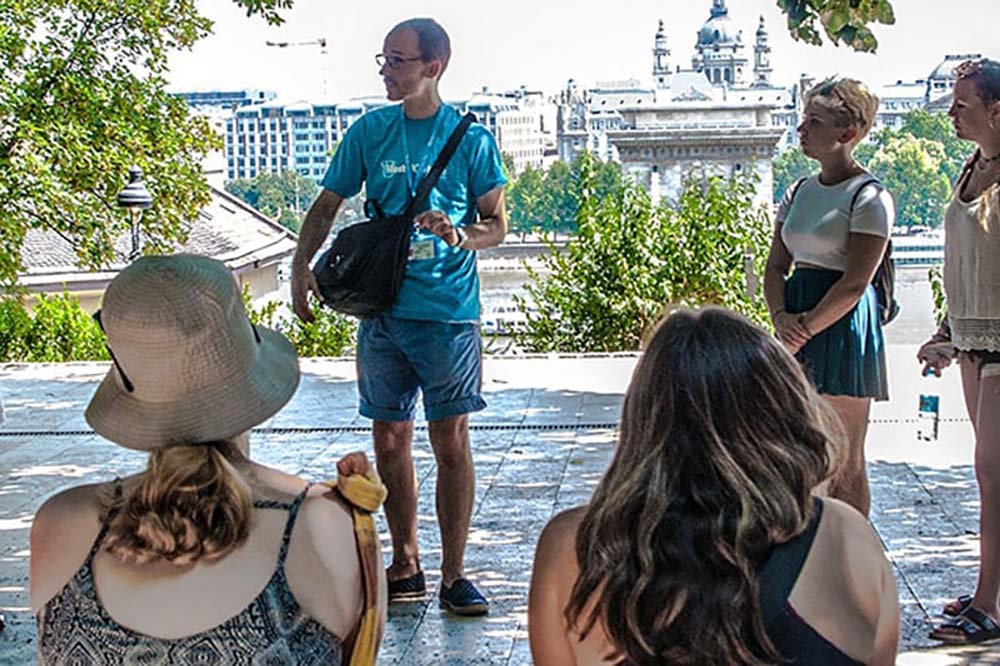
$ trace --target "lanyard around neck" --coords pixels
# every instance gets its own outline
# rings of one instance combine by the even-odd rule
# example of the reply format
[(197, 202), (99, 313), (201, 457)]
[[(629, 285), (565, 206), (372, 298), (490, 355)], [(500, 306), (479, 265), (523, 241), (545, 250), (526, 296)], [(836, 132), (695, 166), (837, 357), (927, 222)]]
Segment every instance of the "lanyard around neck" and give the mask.
[(443, 123), (444, 113), (443, 105), (438, 108), (432, 130), (427, 142), (421, 152), (420, 163), (415, 174), (412, 168), (407, 128), (407, 118), (402, 104), (399, 104), (402, 130), (404, 159), (406, 168), (405, 172), (408, 190), (411, 197), (416, 195), (420, 179), (424, 177), (429, 170), (433, 159), (432, 148), (435, 144)]

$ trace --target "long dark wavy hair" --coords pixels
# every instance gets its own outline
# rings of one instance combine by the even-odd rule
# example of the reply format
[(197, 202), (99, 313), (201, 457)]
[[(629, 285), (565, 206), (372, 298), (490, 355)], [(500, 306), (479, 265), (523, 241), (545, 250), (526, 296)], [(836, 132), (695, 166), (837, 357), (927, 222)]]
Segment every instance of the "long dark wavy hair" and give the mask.
[(835, 420), (808, 382), (796, 360), (772, 336), (740, 316), (718, 307), (695, 311), (681, 310), (668, 315), (656, 328), (633, 375), (625, 399), (617, 451), (586, 512), (577, 535), (577, 555), (580, 571), (565, 613), (568, 624), (584, 638), (599, 621), (604, 628), (622, 664), (741, 665), (773, 664), (779, 658), (766, 634), (758, 604), (757, 571), (774, 545), (787, 541), (803, 531), (814, 513), (810, 492), (830, 475), (832, 458), (839, 436)]

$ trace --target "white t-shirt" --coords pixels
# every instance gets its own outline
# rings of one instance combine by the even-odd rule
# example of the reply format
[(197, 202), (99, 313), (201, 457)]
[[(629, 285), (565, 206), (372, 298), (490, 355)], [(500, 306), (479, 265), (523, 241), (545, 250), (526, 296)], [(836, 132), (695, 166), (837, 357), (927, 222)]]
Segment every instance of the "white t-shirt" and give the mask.
[[(826, 186), (819, 182), (818, 174), (804, 180), (792, 197), (795, 187), (789, 187), (782, 197), (776, 219), (781, 228), (781, 238), (793, 260), (843, 272), (846, 267), (848, 238), (850, 233), (861, 233), (888, 237), (895, 218), (894, 204), (890, 193), (868, 173), (862, 173), (835, 185)], [(860, 187), (860, 191), (851, 214), (851, 202)]]

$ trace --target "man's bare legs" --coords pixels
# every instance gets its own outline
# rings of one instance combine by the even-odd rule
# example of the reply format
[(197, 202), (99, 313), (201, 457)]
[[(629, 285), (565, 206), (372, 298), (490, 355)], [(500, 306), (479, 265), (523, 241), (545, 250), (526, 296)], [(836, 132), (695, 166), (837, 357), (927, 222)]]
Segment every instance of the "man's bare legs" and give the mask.
[(847, 450), (842, 458), (841, 467), (835, 474), (831, 482), (829, 492), (830, 496), (848, 503), (868, 518), (870, 510), (870, 489), (867, 475), (864, 449), (871, 403), (871, 399), (848, 396), (822, 395), (839, 415), (847, 441)]
[[(475, 477), (470, 448), (467, 414), (429, 423), (429, 436), (438, 466), (437, 477), (436, 506), (441, 535), (443, 557), (441, 567), (443, 582), (449, 586), (464, 574), (463, 562), (474, 498)], [(385, 505), (386, 516), (392, 538), (393, 559), (388, 572), (389, 580), (399, 580), (416, 574), (420, 569), (417, 530), (417, 487), (412, 455), (413, 422), (395, 422), (375, 421), (373, 428), (375, 451), (378, 471), (389, 492)]]
[(436, 508), (442, 543), (442, 578), (445, 586), (451, 586), (455, 580), (464, 576), (464, 555), (467, 542), (475, 491), (475, 473), (471, 453), (467, 414), (429, 423), (429, 435), (437, 463)]
[(392, 542), (393, 558), (387, 573), (389, 581), (401, 580), (416, 574), (420, 569), (417, 534), (416, 514), (417, 510), (417, 486), (412, 456), (413, 421), (395, 422), (374, 420), (373, 433), (377, 470), (388, 491), (384, 506)]

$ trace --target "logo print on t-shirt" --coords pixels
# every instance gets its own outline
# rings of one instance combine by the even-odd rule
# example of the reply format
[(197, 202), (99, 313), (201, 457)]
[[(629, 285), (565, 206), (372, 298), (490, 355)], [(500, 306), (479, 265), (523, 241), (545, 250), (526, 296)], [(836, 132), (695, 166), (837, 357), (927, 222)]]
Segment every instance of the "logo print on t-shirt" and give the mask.
[(393, 160), (386, 160), (381, 162), (383, 177), (388, 178), (397, 175), (405, 174), (406, 170), (406, 166), (403, 164), (398, 164)]

